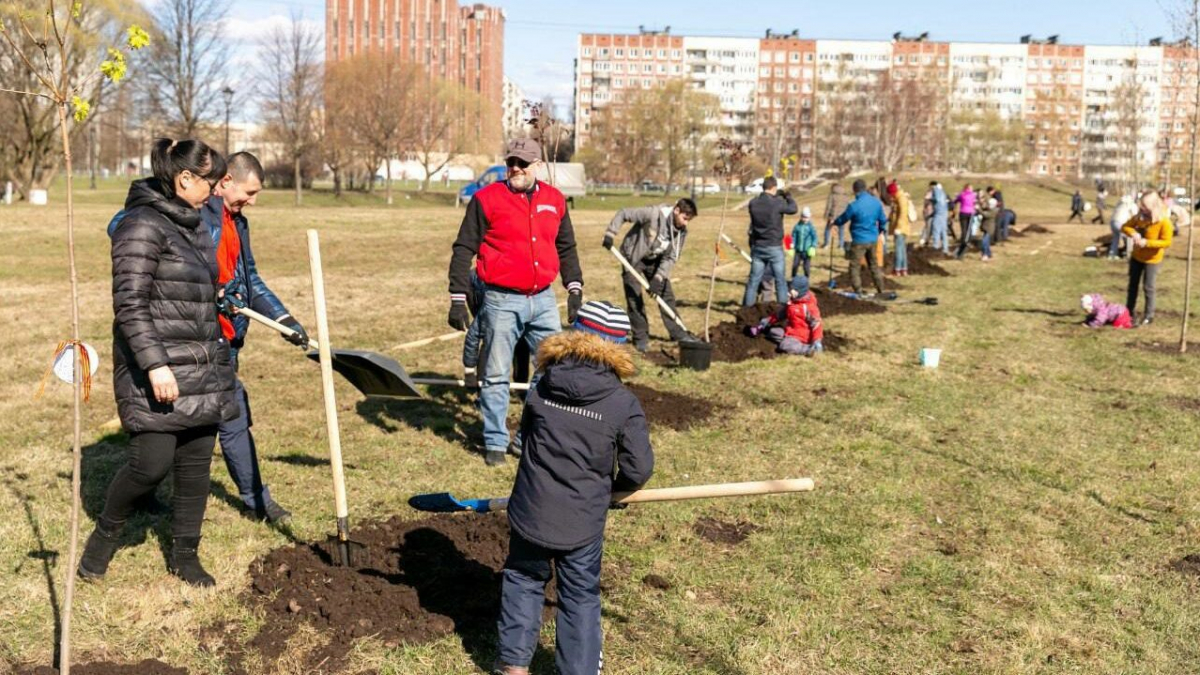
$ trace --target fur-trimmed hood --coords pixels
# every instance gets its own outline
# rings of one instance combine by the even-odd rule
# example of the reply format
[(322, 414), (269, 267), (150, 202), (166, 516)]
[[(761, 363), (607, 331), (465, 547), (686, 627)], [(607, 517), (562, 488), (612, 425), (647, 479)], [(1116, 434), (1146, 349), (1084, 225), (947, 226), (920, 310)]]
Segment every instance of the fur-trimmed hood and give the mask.
[(568, 330), (547, 338), (541, 342), (537, 355), (538, 370), (545, 370), (548, 366), (568, 361), (574, 361), (610, 369), (623, 381), (636, 373), (631, 352), (628, 347), (605, 339), (597, 335), (577, 330)]

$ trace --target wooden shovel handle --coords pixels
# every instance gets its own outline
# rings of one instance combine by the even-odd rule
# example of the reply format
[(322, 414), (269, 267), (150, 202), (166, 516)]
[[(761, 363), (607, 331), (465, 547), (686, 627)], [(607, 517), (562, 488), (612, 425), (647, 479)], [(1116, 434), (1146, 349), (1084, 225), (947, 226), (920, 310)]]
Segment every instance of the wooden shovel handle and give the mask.
[(719, 237), (736, 250), (747, 262), (752, 262), (752, 258), (725, 233), (721, 233)]
[(626, 504), (722, 497), (746, 496), (811, 491), (815, 488), (812, 478), (799, 478), (797, 479), (783, 479), (747, 482), (675, 487), (667, 488), (645, 489), (632, 492), (613, 493), (612, 504)]
[[(239, 308), (237, 313), (271, 328), (289, 337), (296, 334), (296, 331), (257, 312), (248, 308)], [(309, 338), (308, 345), (311, 349), (319, 350), (319, 343)]]
[[(649, 283), (629, 262), (619, 251), (616, 247), (607, 249), (614, 255), (621, 264), (640, 284), (648, 293), (650, 290)], [(680, 317), (670, 306), (667, 302), (657, 295), (650, 293), (663, 310), (678, 324), (680, 328), (687, 332), (687, 328)]]

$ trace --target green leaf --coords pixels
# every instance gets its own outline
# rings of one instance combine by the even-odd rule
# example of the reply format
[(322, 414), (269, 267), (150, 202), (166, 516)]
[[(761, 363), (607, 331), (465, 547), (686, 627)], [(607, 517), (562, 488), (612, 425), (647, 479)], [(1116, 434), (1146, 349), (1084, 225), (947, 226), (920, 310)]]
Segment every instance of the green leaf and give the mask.
[(108, 48), (108, 54), (110, 58), (101, 63), (99, 69), (105, 77), (114, 83), (118, 83), (124, 78), (127, 73), (127, 61), (124, 53), (114, 48)]
[(76, 122), (84, 122), (88, 117), (90, 113), (90, 103), (82, 99), (78, 95), (72, 96), (72, 106), (74, 109), (73, 116)]
[(135, 24), (130, 26), (127, 31), (127, 45), (134, 50), (139, 50), (149, 45), (151, 41), (149, 34), (142, 28)]

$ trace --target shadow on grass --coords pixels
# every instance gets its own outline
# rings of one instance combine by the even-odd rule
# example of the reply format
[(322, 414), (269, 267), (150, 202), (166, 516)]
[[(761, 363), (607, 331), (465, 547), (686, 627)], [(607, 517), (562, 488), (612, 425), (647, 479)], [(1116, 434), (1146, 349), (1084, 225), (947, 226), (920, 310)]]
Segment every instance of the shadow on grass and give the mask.
[(9, 468), (4, 480), (6, 486), (22, 506), (26, 521), (37, 543), (37, 549), (26, 552), (26, 558), (13, 570), (13, 574), (20, 573), (27, 561), (37, 560), (47, 587), (54, 627), (52, 665), (58, 666), (60, 659), (60, 648), (62, 629), (62, 622), (56, 585), (53, 570), (57, 567), (60, 551), (47, 549), (40, 522), (34, 513), (32, 505), (36, 498), (33, 494), (24, 490), (20, 485), (28, 479), (28, 475)]
[[(316, 457), (299, 453), (289, 453), (291, 454), (267, 458), (268, 461), (300, 467), (328, 467), (330, 463), (328, 457)], [(344, 469), (358, 469), (356, 465), (348, 463), (343, 463)]]
[[(394, 433), (404, 426), (416, 430), (428, 430), (443, 439), (473, 451), (482, 435), (482, 421), (474, 409), (477, 396), (463, 387), (451, 386), (444, 387), (430, 386), (426, 398), (415, 400), (383, 399), (367, 398), (356, 403), (356, 413), (366, 421), (387, 433)], [(436, 373), (411, 373), (415, 377), (444, 377)]]
[(991, 311), (1002, 312), (1007, 312), (1027, 314), (1037, 314), (1054, 317), (1073, 317), (1081, 315), (1079, 311), (1067, 310), (1053, 310), (1041, 308), (998, 307), (993, 307)]

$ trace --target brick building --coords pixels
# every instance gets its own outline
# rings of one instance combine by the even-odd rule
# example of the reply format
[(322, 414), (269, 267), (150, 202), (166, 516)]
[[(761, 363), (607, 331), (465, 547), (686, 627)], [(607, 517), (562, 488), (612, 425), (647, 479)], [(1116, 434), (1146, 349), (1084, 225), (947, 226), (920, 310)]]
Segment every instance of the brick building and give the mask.
[(498, 145), (503, 136), (501, 104), (504, 98), (503, 56), (505, 15), (501, 9), (481, 4), (460, 5), (454, 0), (326, 0), (326, 63), (333, 63), (366, 53), (391, 55), (406, 62), (418, 64), (432, 76), (454, 82), (481, 96), (486, 106), (479, 119), (479, 133), (492, 144)]

